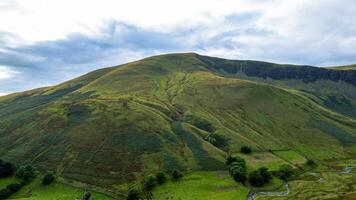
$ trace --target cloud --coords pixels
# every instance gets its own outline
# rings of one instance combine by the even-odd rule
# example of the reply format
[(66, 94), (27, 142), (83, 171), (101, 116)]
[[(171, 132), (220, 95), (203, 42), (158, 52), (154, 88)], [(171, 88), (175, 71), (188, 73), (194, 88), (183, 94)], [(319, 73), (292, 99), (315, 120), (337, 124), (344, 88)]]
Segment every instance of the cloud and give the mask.
[(8, 79), (13, 77), (17, 74), (19, 73), (17, 72), (12, 70), (5, 66), (0, 66), (0, 80), (4, 79)]
[(42, 86), (55, 84), (98, 68), (111, 66), (160, 53), (194, 51), (198, 53), (234, 59), (250, 59), (286, 63), (317, 65), (320, 66), (349, 64), (356, 63), (356, 4), (353, 0), (321, 0), (317, 1), (297, 0), (282, 1), (274, 0), (202, 0), (190, 1), (186, 0), (176, 1), (155, 0), (149, 1), (119, 1), (115, 0), (97, 1), (71, 1), (67, 0), (57, 1), (49, 0), (45, 2), (38, 0), (14, 1), (5, 0), (0, 2), (0, 65), (16, 73), (10, 78), (0, 79), (0, 93), (19, 91)]

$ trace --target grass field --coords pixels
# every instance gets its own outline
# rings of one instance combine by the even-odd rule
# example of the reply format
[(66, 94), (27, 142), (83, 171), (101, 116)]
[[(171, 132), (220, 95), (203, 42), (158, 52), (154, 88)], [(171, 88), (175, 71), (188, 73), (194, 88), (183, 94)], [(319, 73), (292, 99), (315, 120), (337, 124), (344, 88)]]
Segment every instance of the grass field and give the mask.
[(154, 189), (153, 193), (155, 200), (176, 199), (186, 200), (205, 199), (233, 200), (240, 199), (245, 199), (249, 191), (250, 190), (246, 187), (233, 181), (233, 179), (225, 172), (196, 172), (190, 174), (186, 176), (181, 180), (177, 182), (169, 182), (165, 184)]
[[(19, 191), (10, 197), (10, 199), (27, 200), (45, 200), (43, 199), (50, 200), (73, 200), (82, 198), (86, 190), (72, 187), (64, 184), (58, 183), (54, 183), (48, 186), (43, 186), (41, 183), (41, 179), (37, 178), (29, 184), (24, 187)], [(0, 179), (0, 188), (4, 188), (9, 184), (19, 182), (17, 178), (11, 177), (3, 179)], [(112, 199), (101, 194), (96, 193), (92, 193), (95, 200), (112, 200)]]
[(270, 170), (278, 170), (280, 166), (284, 164), (288, 164), (288, 162), (287, 162), (273, 154), (269, 152), (252, 152), (251, 154), (247, 154), (237, 153), (235, 155), (239, 156), (245, 159), (247, 163), (247, 167), (249, 171), (256, 169), (260, 167), (266, 167)]
[(295, 165), (298, 165), (303, 164), (307, 161), (306, 158), (301, 155), (295, 151), (291, 150), (287, 151), (274, 151), (273, 153), (282, 159), (291, 163)]

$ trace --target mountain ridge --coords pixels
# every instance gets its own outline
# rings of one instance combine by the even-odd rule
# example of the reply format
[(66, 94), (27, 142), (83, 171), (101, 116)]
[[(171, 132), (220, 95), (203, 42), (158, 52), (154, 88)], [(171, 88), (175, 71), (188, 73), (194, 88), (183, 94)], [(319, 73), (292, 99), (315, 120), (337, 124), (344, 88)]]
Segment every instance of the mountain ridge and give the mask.
[[(234, 65), (228, 60), (216, 60), (195, 54), (169, 54), (151, 57), (110, 68), (101, 69), (55, 86), (37, 89), (0, 98), (0, 152), (3, 158), (14, 161), (31, 161), (43, 170), (51, 169), (59, 176), (69, 179), (106, 186), (133, 181), (145, 174), (160, 170), (167, 171), (178, 169), (185, 171), (204, 170), (217, 170), (223, 168), (225, 156), (229, 153), (238, 151), (241, 146), (247, 145), (256, 150), (291, 148), (310, 158), (323, 159), (348, 157), (348, 147), (356, 142), (355, 118), (325, 106), (323, 100), (312, 93), (299, 90), (295, 87), (285, 87), (284, 80), (270, 83), (260, 80), (251, 80), (251, 76), (242, 78), (234, 73), (227, 74), (218, 70)], [(297, 80), (297, 87), (315, 83)]]

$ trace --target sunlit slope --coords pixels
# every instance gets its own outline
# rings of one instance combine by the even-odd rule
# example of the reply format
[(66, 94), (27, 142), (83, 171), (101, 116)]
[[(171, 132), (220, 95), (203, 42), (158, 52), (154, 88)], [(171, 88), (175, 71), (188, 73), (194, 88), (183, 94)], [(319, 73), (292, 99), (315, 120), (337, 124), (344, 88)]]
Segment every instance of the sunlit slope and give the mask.
[(140, 174), (160, 170), (170, 171), (174, 169), (189, 170), (211, 170), (224, 169), (224, 158), (228, 152), (235, 152), (244, 144), (260, 150), (275, 149), (295, 149), (307, 157), (318, 159), (346, 156), (344, 147), (356, 143), (356, 129), (354, 120), (329, 110), (298, 91), (285, 89), (259, 83), (233, 78), (211, 71), (197, 54), (172, 54), (148, 58), (116, 67), (98, 70), (78, 78), (53, 87), (43, 88), (0, 98), (0, 155), (6, 159), (21, 161), (31, 161), (41, 168), (54, 170), (60, 176), (93, 184), (106, 185), (134, 180)]

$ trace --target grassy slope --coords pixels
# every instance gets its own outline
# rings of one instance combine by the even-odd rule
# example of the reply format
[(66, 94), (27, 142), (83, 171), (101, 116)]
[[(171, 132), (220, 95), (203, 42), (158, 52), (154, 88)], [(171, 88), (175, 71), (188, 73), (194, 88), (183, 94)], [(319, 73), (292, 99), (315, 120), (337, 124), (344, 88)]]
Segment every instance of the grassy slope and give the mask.
[[(222, 168), (226, 149), (216, 147), (202, 139), (214, 132), (228, 140), (228, 151), (235, 152), (244, 144), (259, 150), (291, 148), (309, 157), (321, 159), (345, 156), (344, 146), (354, 139), (356, 132), (354, 120), (326, 109), (308, 98), (302, 93), (258, 83), (220, 76), (208, 70), (205, 63), (196, 54), (177, 54), (152, 57), (123, 65), (119, 67), (99, 70), (60, 85), (12, 95), (0, 98), (0, 152), (4, 158), (17, 161), (31, 160), (42, 169), (51, 169), (63, 177), (101, 186), (127, 182), (161, 169), (169, 171), (176, 168), (183, 170), (216, 170)], [(326, 124), (336, 131), (330, 132), (322, 128)]]

